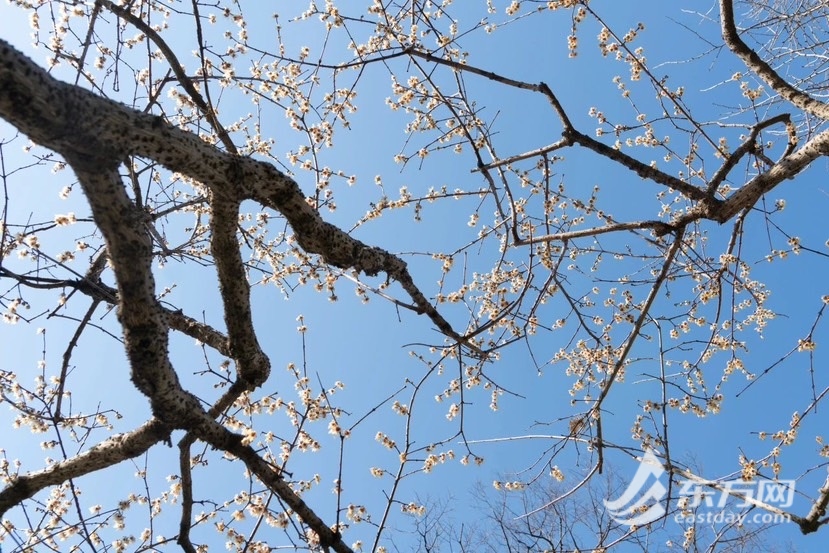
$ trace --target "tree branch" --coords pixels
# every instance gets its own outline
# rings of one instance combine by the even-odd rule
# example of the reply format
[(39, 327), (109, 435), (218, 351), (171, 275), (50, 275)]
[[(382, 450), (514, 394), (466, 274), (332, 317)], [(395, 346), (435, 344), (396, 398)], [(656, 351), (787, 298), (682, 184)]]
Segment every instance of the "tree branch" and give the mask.
[(215, 110), (208, 104), (197, 90), (173, 51), (155, 30), (139, 17), (135, 16), (131, 11), (115, 4), (109, 0), (97, 0), (96, 5), (100, 4), (144, 33), (160, 50), (169, 64), (179, 83), (216, 132), (220, 140), (229, 153), (238, 153), (227, 131), (221, 124), (216, 116)]
[(252, 199), (278, 211), (287, 219), (294, 231), (297, 242), (308, 253), (320, 255), (326, 263), (342, 269), (352, 268), (373, 277), (383, 272), (399, 283), (410, 296), (421, 314), (426, 314), (443, 334), (481, 354), (480, 350), (466, 338), (455, 331), (415, 285), (403, 260), (382, 249), (366, 245), (323, 219), (307, 202), (297, 182), (267, 163), (226, 153), (203, 141), (196, 135), (172, 126), (160, 117), (139, 112), (71, 85), (58, 81), (5, 41), (0, 40), (0, 115), (36, 142), (61, 154), (78, 160), (85, 156), (109, 160), (120, 160), (131, 154), (154, 160), (170, 170), (187, 175), (209, 187), (212, 191), (238, 200)]
[(756, 74), (783, 98), (795, 106), (815, 116), (825, 120), (829, 119), (829, 105), (815, 99), (806, 93), (795, 88), (785, 80), (753, 50), (742, 40), (736, 27), (732, 0), (720, 0), (721, 26), (724, 41), (728, 48), (742, 60), (748, 69)]
[[(543, 82), (536, 84), (516, 80), (466, 64), (459, 63), (441, 58), (428, 53), (412, 49), (410, 52), (412, 56), (419, 57), (440, 65), (448, 66), (457, 71), (469, 72), (500, 83), (517, 88), (541, 93), (546, 97), (561, 121), (564, 128), (562, 134), (564, 139), (547, 148), (558, 148), (574, 144), (578, 144), (620, 164), (633, 171), (642, 177), (671, 188), (681, 193), (690, 199), (701, 201), (712, 201), (703, 190), (648, 165), (583, 133), (577, 131), (560, 102), (547, 84)], [(539, 153), (543, 153), (549, 149), (541, 149)], [(522, 155), (518, 159), (525, 159)]]
[(224, 308), (224, 318), (228, 333), (230, 349), (236, 362), (239, 377), (250, 391), (258, 387), (266, 381), (270, 373), (270, 362), (258, 343), (253, 323), (250, 301), (250, 287), (243, 263), (236, 234), (238, 219), (239, 203), (215, 193), (210, 201), (211, 213), (211, 248), (218, 276), (220, 293)]
[(0, 518), (10, 509), (47, 487), (59, 484), (71, 478), (75, 478), (101, 470), (142, 454), (154, 445), (169, 437), (170, 428), (157, 419), (152, 419), (133, 431), (128, 433), (115, 435), (86, 451), (64, 461), (55, 463), (39, 471), (20, 476), (0, 492)]
[(782, 157), (789, 156), (797, 145), (797, 136), (789, 114), (784, 113), (761, 122), (753, 126), (749, 135), (737, 149), (727, 157), (723, 164), (712, 177), (708, 185), (707, 190), (709, 194), (714, 194), (719, 187), (733, 168), (744, 155), (750, 152), (756, 153), (758, 149), (756, 143), (758, 137), (761, 131), (768, 127), (778, 123), (784, 123), (789, 137), (786, 150), (784, 152)]
[[(782, 158), (770, 169), (766, 172), (756, 176), (726, 199), (723, 203), (713, 210), (703, 215), (722, 224), (729, 220), (742, 210), (751, 207), (759, 200), (761, 196), (770, 191), (784, 180), (793, 178), (818, 157), (829, 155), (829, 131), (823, 131), (815, 136), (795, 152)], [(698, 217), (700, 211), (695, 209), (687, 215)]]
[(675, 227), (667, 223), (653, 220), (654, 221), (641, 221), (625, 223), (617, 223), (611, 224), (601, 227), (596, 227), (573, 231), (537, 236), (533, 236), (527, 239), (523, 239), (515, 243), (516, 246), (521, 246), (539, 243), (566, 241), (572, 239), (591, 236), (596, 236), (602, 234), (627, 230), (654, 229), (658, 237), (674, 231)]

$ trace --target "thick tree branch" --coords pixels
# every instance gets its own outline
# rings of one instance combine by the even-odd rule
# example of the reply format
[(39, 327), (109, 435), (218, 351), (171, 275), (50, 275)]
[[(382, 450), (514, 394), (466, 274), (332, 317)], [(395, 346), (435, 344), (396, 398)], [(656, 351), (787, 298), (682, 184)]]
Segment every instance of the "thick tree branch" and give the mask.
[(101, 470), (142, 454), (155, 444), (170, 437), (170, 428), (157, 419), (152, 419), (132, 432), (115, 435), (86, 451), (64, 461), (55, 463), (42, 470), (20, 476), (0, 492), (0, 518), (10, 509), (47, 487), (59, 484), (71, 478), (75, 478)]
[(426, 314), (443, 334), (479, 353), (478, 348), (456, 332), (414, 284), (403, 260), (380, 248), (368, 246), (327, 222), (308, 204), (298, 184), (270, 164), (222, 152), (193, 134), (170, 125), (160, 117), (139, 112), (55, 79), (6, 42), (0, 39), (0, 115), (36, 142), (67, 157), (93, 156), (98, 159), (119, 160), (131, 155), (149, 158), (171, 170), (190, 176), (216, 192), (238, 200), (252, 199), (280, 212), (293, 228), (297, 242), (308, 253), (320, 255), (325, 262), (343, 269), (352, 268), (373, 277), (383, 272), (400, 283), (410, 296), (421, 314)]
[[(703, 216), (721, 223), (728, 221), (742, 210), (750, 208), (765, 194), (770, 191), (784, 180), (793, 178), (807, 167), (818, 157), (829, 155), (829, 131), (823, 131), (815, 136), (795, 152), (782, 158), (770, 169), (766, 172), (756, 176), (726, 199), (720, 206), (711, 211), (704, 212)], [(698, 218), (700, 214), (700, 210), (693, 210), (688, 215), (691, 219)], [(682, 221), (686, 221), (688, 217), (683, 217)]]
[(776, 71), (742, 40), (737, 29), (734, 17), (733, 0), (720, 0), (721, 24), (723, 39), (728, 48), (741, 59), (748, 68), (756, 74), (783, 98), (795, 106), (813, 115), (825, 120), (829, 118), (829, 105), (819, 101), (802, 91), (798, 90), (781, 77)]
[[(337, 534), (333, 532), (281, 477), (276, 470), (249, 447), (243, 444), (241, 437), (226, 429), (203, 410), (197, 398), (182, 388), (168, 357), (168, 330), (163, 312), (155, 297), (155, 286), (152, 271), (152, 241), (136, 208), (127, 195), (115, 165), (106, 159), (70, 153), (64, 154), (73, 168), (90, 203), (94, 218), (104, 235), (118, 286), (119, 298), (119, 319), (123, 327), (125, 348), (130, 362), (132, 382), (149, 398), (154, 415), (167, 423), (168, 427), (187, 429), (196, 437), (215, 447), (240, 457), (254, 474), (285, 501), (320, 538), (321, 543), (338, 551), (350, 551)], [(213, 222), (218, 223), (219, 251), (213, 254), (227, 254), (227, 239), (232, 240), (232, 253), (239, 254), (235, 236), (235, 217), (227, 211), (231, 207), (234, 214), (237, 203), (218, 198)], [(222, 269), (232, 275), (235, 265), (231, 259)], [(230, 301), (247, 299), (233, 296)]]
[[(281, 211), (292, 225), (301, 246), (339, 268), (354, 268), (373, 276), (384, 270), (407, 290), (424, 313), (428, 314), (441, 330), (458, 340), (462, 340), (413, 284), (403, 261), (380, 249), (369, 247), (322, 220), (307, 203), (297, 183), (268, 164), (224, 153), (193, 135), (169, 125), (160, 118), (135, 111), (56, 80), (5, 42), (0, 40), (0, 115), (39, 143), (62, 154), (76, 174), (90, 204), (94, 219), (105, 239), (118, 290), (118, 311), (133, 383), (148, 399), (167, 439), (171, 428), (183, 428), (204, 442), (239, 457), (258, 478), (282, 499), (319, 536), (320, 546), (340, 552), (351, 552), (338, 533), (331, 530), (282, 478), (275, 468), (265, 461), (239, 437), (211, 418), (195, 396), (183, 389), (168, 357), (168, 318), (156, 298), (152, 266), (152, 240), (142, 214), (128, 196), (118, 173), (119, 161), (130, 155), (144, 156), (207, 184), (214, 198), (214, 256), (236, 255), (218, 262), (223, 291), (232, 296), (230, 316), (240, 311), (250, 319), (247, 289), (227, 280), (233, 278), (245, 279), (235, 236), (237, 206), (242, 199), (252, 198)], [(110, 465), (138, 450), (118, 445), (119, 441), (108, 440), (104, 455), (99, 448), (59, 465), (64, 471), (49, 470), (38, 482), (24, 476), (0, 494), (0, 507), (6, 510), (45, 486)], [(253, 326), (248, 319), (230, 330), (231, 351), (237, 344), (246, 351), (254, 382), (268, 375), (257, 357), (258, 345), (239, 340), (239, 335)], [(99, 463), (89, 464), (90, 456)]]
[(266, 381), (270, 372), (270, 362), (259, 345), (253, 323), (250, 301), (250, 287), (244, 267), (236, 234), (238, 222), (239, 203), (234, 200), (223, 197), (218, 193), (214, 193), (210, 201), (211, 213), (211, 248), (219, 280), (220, 295), (224, 306), (224, 317), (231, 349), (234, 355), (239, 377), (250, 391), (258, 387)]
[(168, 329), (164, 314), (155, 296), (155, 283), (152, 271), (152, 240), (146, 229), (137, 209), (127, 195), (120, 177), (117, 164), (106, 158), (88, 156), (67, 151), (64, 155), (76, 174), (92, 209), (93, 216), (105, 238), (118, 289), (118, 317), (123, 329), (125, 349), (130, 363), (131, 379), (137, 388), (150, 399), (154, 415), (174, 426), (190, 420), (193, 413), (201, 410), (199, 400), (183, 390), (168, 357)]

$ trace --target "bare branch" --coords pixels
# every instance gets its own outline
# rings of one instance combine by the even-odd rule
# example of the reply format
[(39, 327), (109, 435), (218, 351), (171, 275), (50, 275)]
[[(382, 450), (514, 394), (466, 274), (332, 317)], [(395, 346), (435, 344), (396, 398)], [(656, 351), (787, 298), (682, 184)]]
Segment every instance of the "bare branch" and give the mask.
[(641, 222), (621, 223), (616, 223), (600, 227), (596, 227), (574, 231), (531, 237), (516, 243), (517, 246), (558, 241), (566, 241), (572, 239), (590, 236), (595, 236), (607, 233), (627, 230), (654, 229), (658, 237), (676, 230), (673, 226), (660, 221), (639, 221)]
[(473, 169), (472, 172), (477, 172), (498, 167), (531, 158), (541, 156), (547, 153), (558, 150), (571, 145), (570, 141), (566, 139), (561, 139), (553, 144), (520, 154), (498, 160), (480, 167)]
[[(469, 72), (503, 84), (517, 88), (541, 93), (546, 97), (559, 117), (564, 127), (562, 134), (565, 139), (554, 144), (556, 148), (574, 144), (578, 144), (620, 164), (636, 173), (641, 177), (669, 187), (680, 192), (690, 199), (711, 202), (716, 202), (707, 195), (705, 191), (639, 161), (618, 149), (606, 145), (587, 135), (576, 130), (561, 103), (546, 83), (533, 84), (515, 80), (507, 77), (466, 64), (459, 63), (416, 50), (412, 50), (411, 55), (425, 59), (437, 64), (450, 67), (457, 71)], [(540, 153), (544, 153), (544, 149), (540, 149)], [(522, 154), (519, 159), (525, 159)], [(496, 164), (501, 166), (501, 161)]]

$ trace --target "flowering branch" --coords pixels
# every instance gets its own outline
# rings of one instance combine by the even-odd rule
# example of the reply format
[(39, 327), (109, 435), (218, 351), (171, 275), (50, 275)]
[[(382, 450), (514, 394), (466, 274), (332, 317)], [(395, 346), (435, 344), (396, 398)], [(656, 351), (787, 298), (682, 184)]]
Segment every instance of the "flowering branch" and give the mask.
[(785, 80), (751, 48), (742, 40), (737, 29), (734, 17), (733, 0), (720, 0), (721, 25), (722, 35), (726, 46), (743, 61), (745, 65), (767, 83), (778, 94), (793, 105), (821, 119), (829, 119), (829, 105), (815, 99), (806, 93), (796, 89)]

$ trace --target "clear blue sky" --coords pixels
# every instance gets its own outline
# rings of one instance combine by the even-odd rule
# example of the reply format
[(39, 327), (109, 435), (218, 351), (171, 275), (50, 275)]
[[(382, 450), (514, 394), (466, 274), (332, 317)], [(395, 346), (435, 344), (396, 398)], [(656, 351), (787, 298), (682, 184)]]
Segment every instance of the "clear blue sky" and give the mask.
[[(283, 293), (271, 285), (254, 287), (254, 314), (262, 343), (273, 364), (272, 377), (261, 392), (297, 399), (286, 364), (306, 365), (314, 388), (341, 380), (347, 387), (337, 394), (348, 427), (404, 386), (394, 398), (409, 405), (412, 386), (424, 373), (424, 366), (408, 352), (430, 353), (410, 344), (443, 342), (430, 323), (375, 296), (364, 306), (344, 279), (337, 285), (337, 303), (305, 286)], [(762, 334), (747, 335), (748, 351), (741, 359), (758, 376), (809, 332), (826, 292), (826, 229), (822, 215), (829, 206), (824, 160), (793, 181), (783, 183), (766, 201), (785, 198), (788, 206), (768, 223), (758, 213), (747, 218), (742, 254), (752, 268), (751, 278), (764, 282), (773, 293), (768, 305), (780, 314)], [(591, 21), (581, 31), (578, 59), (567, 59), (566, 39), (572, 23), (565, 13), (529, 17), (488, 35), (480, 31), (463, 39), (472, 64), (522, 81), (548, 83), (580, 129), (591, 134), (597, 122), (587, 115), (592, 106), (604, 111), (611, 121), (632, 122), (636, 114), (610, 80), (620, 74), (648, 116), (658, 116), (652, 88), (647, 82), (629, 83), (627, 66), (601, 58), (593, 41), (598, 29)], [(405, 117), (382, 105), (391, 92), (387, 70), (380, 64), (366, 68), (357, 85), (359, 110), (350, 130), (338, 129), (333, 149), (320, 152), (321, 164), (358, 176), (354, 187), (335, 181), (336, 213), (325, 213), (326, 219), (349, 229), (382, 194), (373, 177), (381, 175), (386, 194), (393, 200), (404, 185), (416, 196), (434, 188), (475, 190), (485, 186), (470, 155), (432, 154), (421, 165), (416, 158), (404, 167), (392, 161), (406, 142)], [(738, 469), (737, 456), (760, 457), (772, 446), (757, 439), (756, 432), (786, 429), (792, 412), (808, 408), (812, 385), (817, 394), (828, 384), (822, 372), (824, 325), (819, 323), (814, 335), (817, 352), (790, 356), (737, 398), (747, 383), (735, 374), (723, 388), (723, 413), (702, 418), (671, 412), (671, 454), (709, 479), (725, 478)], [(656, 76), (669, 76), (669, 87), (685, 86), (685, 101), (699, 120), (719, 120), (733, 148), (740, 132), (726, 127), (737, 120), (719, 118), (743, 100), (730, 76), (745, 68), (725, 51), (708, 51), (703, 38), (717, 39), (717, 24), (666, 2), (636, 2), (636, 15), (624, 1), (595, 6), (613, 29), (621, 32), (641, 21), (646, 25), (638, 40)], [(489, 392), (479, 389), (466, 396), (465, 431), (469, 440), (566, 433), (567, 420), (584, 409), (571, 406), (565, 367), (546, 363), (572, 337), (569, 331), (542, 333), (531, 341), (534, 358), (520, 341), (504, 351), (501, 360), (487, 368), (487, 375), (517, 395), (503, 394), (497, 414), (489, 409)], [(474, 445), (472, 450), (486, 459), (484, 465), (464, 467), (456, 460), (403, 480), (399, 499), (452, 497), (456, 523), (481, 521), (470, 492), (478, 481), (492, 492), (491, 480), (526, 480), (544, 471), (553, 443), (537, 439)], [(414, 222), (411, 208), (389, 213), (354, 230), (358, 239), (405, 255), (416, 281), (433, 296), (441, 264), (420, 253), (463, 247), (477, 231), (466, 225), (481, 200), (473, 198), (424, 205), (421, 223)], [(99, 405), (117, 409), (124, 418), (112, 421), (117, 431), (128, 431), (147, 417), (149, 405), (129, 384), (127, 365), (119, 343), (99, 330), (87, 331), (73, 360), (73, 410), (90, 412)], [(541, 95), (507, 88), (467, 74), (464, 82), (496, 134), (498, 154), (505, 157), (550, 144), (560, 137), (561, 125)], [(593, 185), (602, 186), (598, 204), (621, 222), (658, 216), (657, 187), (584, 150), (571, 149), (556, 170), (555, 182), (565, 182), (570, 195), (587, 197)], [(390, 400), (368, 416), (345, 444), (342, 502), (367, 505), (376, 522), (392, 481), (372, 478), (368, 466), (396, 470), (397, 456), (373, 440), (379, 430), (402, 442), (405, 419), (393, 413)], [(16, 371), (23, 383), (32, 384), (45, 346), (35, 328), (46, 327), (46, 373), (59, 370), (64, 348), (76, 325), (70, 320), (42, 320), (0, 328), (0, 369)], [(49, 221), (56, 212), (89, 216), (78, 186), (68, 201), (57, 197), (62, 187), (74, 180), (68, 170), (53, 176), (50, 164), (8, 177), (9, 221)], [(637, 447), (629, 432), (641, 397), (654, 397), (658, 364), (655, 326), (644, 329), (654, 340), (637, 344), (625, 383), (616, 385), (605, 407), (604, 437), (620, 446)], [(176, 450), (158, 446), (145, 457), (79, 480), (87, 505), (121, 499), (131, 492), (148, 493), (133, 473), (147, 463), (149, 495), (154, 498), (170, 485), (164, 478), (177, 472)], [(158, 287), (176, 285), (167, 299), (190, 315), (223, 326), (213, 270), (171, 260), (156, 273)], [(804, 516), (826, 475), (814, 438), (826, 428), (827, 416), (820, 409), (802, 425), (799, 439), (784, 455), (782, 478), (800, 478), (794, 512)], [(337, 477), (338, 439), (326, 434), (324, 421), (313, 431), (323, 450), (295, 458), (289, 467), (299, 479), (321, 474), (322, 484), (304, 496), (325, 520), (333, 520), (333, 480)], [(449, 438), (457, 431), (459, 421), (446, 421), (447, 403), (434, 402), (458, 369), (450, 361), (443, 376), (432, 376), (418, 394), (412, 432), (418, 446)], [(246, 485), (241, 466), (213, 456), (210, 465), (196, 471), (196, 497), (226, 501)], [(204, 353), (188, 339), (173, 336), (171, 356), (183, 381), (207, 400), (218, 397), (210, 382), (194, 374), (204, 369)], [(26, 471), (41, 468), (45, 454), (27, 430), (8, 430), (13, 414), (2, 408), (0, 445), (8, 459), (20, 458)], [(290, 23), (287, 12), (280, 20), (288, 57), (307, 44), (318, 57), (322, 40), (317, 22)], [(274, 154), (281, 155), (302, 142), (278, 109), (262, 112), (262, 132), (275, 138)], [(27, 50), (28, 24), (15, 7), (0, 5), (0, 36)], [(803, 538), (794, 525), (779, 525), (767, 535), (771, 541), (791, 542), (798, 551), (819, 551), (821, 533)], [(252, 44), (274, 49), (274, 19), (251, 10), (247, 14)], [(590, 456), (583, 447), (560, 454), (554, 461), (573, 484), (590, 465)], [(677, 313), (691, 286), (686, 279), (671, 283), (654, 307), (654, 315)], [(768, 249), (789, 249), (777, 225), (822, 255), (805, 254), (767, 263)], [(226, 91), (219, 106), (225, 123), (256, 109), (236, 92)], [(187, 67), (195, 67), (190, 26), (182, 20), (182, 32), (167, 37)], [(489, 270), (498, 253), (491, 242), (484, 250), (469, 249), (468, 272)], [(623, 479), (632, 478), (637, 467), (630, 457), (609, 449), (607, 461)], [(707, 223), (709, 257), (721, 254), (730, 228)], [(454, 7), (462, 28), (486, 16), (483, 2)], [(173, 503), (156, 522), (155, 535), (175, 534), (179, 509)], [(4, 148), (7, 168), (28, 163), (20, 151), (26, 140), (19, 138)], [(606, 258), (598, 277), (614, 280), (631, 270), (631, 261), (616, 265)], [(546, 326), (567, 313), (564, 303), (553, 302), (539, 312)], [(290, 432), (282, 414), (257, 423), (259, 431)], [(374, 528), (364, 524), (351, 527), (347, 539), (370, 543)], [(224, 541), (209, 527), (192, 537), (222, 551)], [(53, 255), (70, 246), (45, 232), (41, 249)], [(138, 535), (147, 518), (134, 507), (128, 512), (127, 528)], [(582, 267), (588, 276), (571, 275), (575, 293), (589, 294), (589, 267)], [(52, 307), (56, 297), (31, 295), (33, 314)], [(626, 234), (601, 239), (607, 249), (625, 248)], [(706, 372), (710, 387), (718, 382), (724, 358)], [(111, 330), (118, 326), (113, 311), (94, 322)], [(446, 309), (452, 321), (462, 327), (466, 320), (462, 309)], [(646, 164), (662, 153), (641, 149), (633, 152)], [(303, 359), (302, 338), (296, 329), (301, 314), (308, 328)], [(490, 202), (481, 211), (481, 224), (491, 224), (494, 207)], [(309, 193), (313, 186), (309, 174), (299, 171), (296, 178)], [(69, 312), (79, 317), (89, 304), (79, 298)], [(390, 527), (408, 528), (396, 507)], [(325, 57), (340, 62), (342, 54), (331, 43)], [(404, 79), (406, 63), (397, 59), (389, 64)], [(398, 535), (394, 542), (404, 550), (417, 545)], [(647, 287), (630, 287), (638, 302), (645, 298)], [(672, 352), (673, 359), (694, 358), (700, 347), (695, 352)], [(499, 12), (489, 21), (504, 21), (505, 3), (497, 3)], [(460, 458), (465, 451), (455, 438), (450, 448)], [(0, 137), (11, 138), (12, 130), (0, 121)], [(42, 48), (30, 55), (43, 65), (46, 53)], [(247, 74), (248, 61), (237, 66), (237, 75)], [(58, 77), (71, 81), (71, 73), (57, 69)], [(80, 257), (73, 269), (83, 272), (85, 260)], [(519, 261), (527, 254), (518, 250), (509, 256)], [(452, 84), (448, 70), (436, 77)], [(666, 534), (681, 535), (681, 528), (666, 528)], [(349, 84), (356, 76), (345, 72), (341, 79)], [(9, 515), (22, 526), (20, 511)], [(718, 161), (707, 158), (709, 174)], [(271, 236), (283, 230), (275, 223)]]

